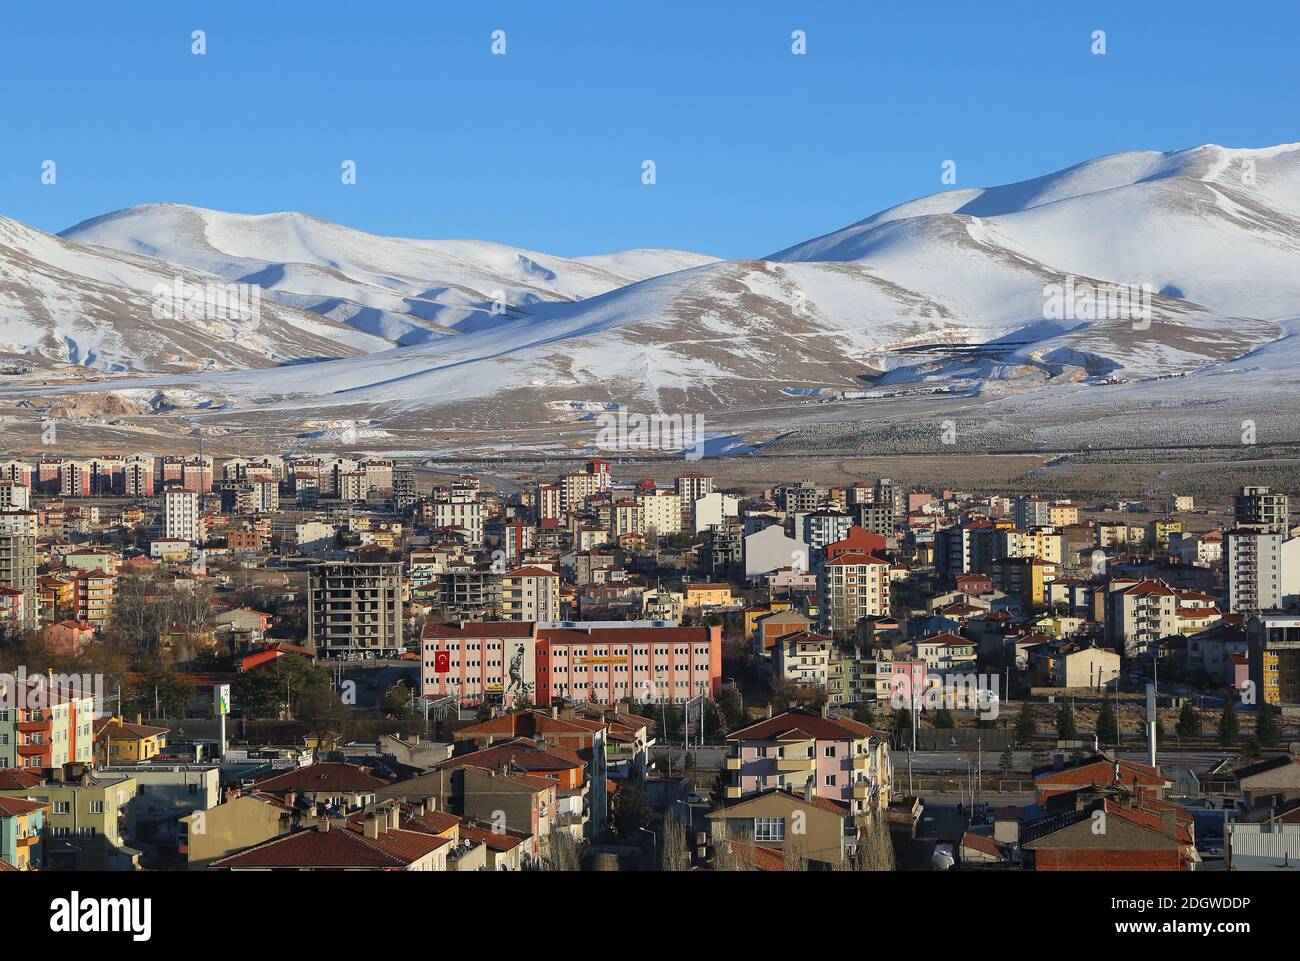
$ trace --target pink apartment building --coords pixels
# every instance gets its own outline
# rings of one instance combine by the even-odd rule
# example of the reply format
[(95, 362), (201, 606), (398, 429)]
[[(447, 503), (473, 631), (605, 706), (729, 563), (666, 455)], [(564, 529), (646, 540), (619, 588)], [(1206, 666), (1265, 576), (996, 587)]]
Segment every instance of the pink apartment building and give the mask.
[(891, 777), (887, 735), (864, 724), (826, 712), (795, 708), (747, 727), (727, 736), (733, 752), (723, 761), (727, 777), (726, 796), (730, 801), (769, 789), (780, 788), (846, 802), (855, 816), (868, 816), (883, 810), (889, 804)]

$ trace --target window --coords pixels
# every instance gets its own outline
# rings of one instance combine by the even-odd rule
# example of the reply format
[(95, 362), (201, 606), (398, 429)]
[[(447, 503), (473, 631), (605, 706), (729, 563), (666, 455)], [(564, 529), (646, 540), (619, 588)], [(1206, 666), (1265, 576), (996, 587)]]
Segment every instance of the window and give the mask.
[(830, 774), (825, 776), (824, 781), (824, 786), (829, 787), (836, 787), (836, 775)]
[(91, 801), (89, 806), (90, 808), (90, 813), (95, 814), (100, 814), (104, 813), (104, 801)]
[(785, 823), (784, 818), (754, 818), (754, 841), (783, 841), (785, 836)]
[(836, 749), (835, 745), (829, 745), (824, 748), (824, 757), (829, 758), (834, 758), (836, 755)]

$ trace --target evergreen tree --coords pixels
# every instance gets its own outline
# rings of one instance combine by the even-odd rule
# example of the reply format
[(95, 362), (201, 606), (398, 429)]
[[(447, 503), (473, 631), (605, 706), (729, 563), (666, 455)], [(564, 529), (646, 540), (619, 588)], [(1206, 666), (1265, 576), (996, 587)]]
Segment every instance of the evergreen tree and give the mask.
[(1070, 703), (1066, 702), (1061, 705), (1056, 715), (1056, 724), (1057, 732), (1059, 740), (1073, 740), (1078, 736), (1073, 708)]
[(1014, 757), (1011, 747), (1006, 747), (999, 758), (999, 766), (1004, 776), (1008, 776), (1014, 767)]
[(1279, 709), (1274, 705), (1264, 703), (1261, 707), (1256, 726), (1256, 738), (1261, 746), (1271, 748), (1277, 746), (1281, 739), (1282, 733), (1279, 715)]
[(1105, 696), (1101, 704), (1096, 725), (1096, 732), (1099, 743), (1118, 744), (1120, 734), (1118, 721), (1113, 702), (1110, 696)]
[(853, 719), (858, 722), (863, 724), (870, 725), (874, 724), (874, 711), (871, 705), (866, 702), (860, 702), (854, 707), (853, 714)]
[(931, 725), (933, 728), (946, 730), (953, 729), (956, 725), (952, 713), (946, 708), (937, 708), (931, 716)]
[(1027, 704), (1022, 704), (1014, 730), (1016, 742), (1027, 745), (1031, 744), (1037, 727), (1031, 707)]
[(1219, 741), (1221, 745), (1227, 747), (1236, 745), (1240, 731), (1240, 724), (1232, 701), (1229, 697), (1225, 702), (1225, 706), (1219, 721), (1218, 732)]
[(1183, 704), (1176, 727), (1176, 732), (1180, 738), (1194, 738), (1201, 732), (1201, 722), (1199, 713), (1191, 701), (1187, 700)]

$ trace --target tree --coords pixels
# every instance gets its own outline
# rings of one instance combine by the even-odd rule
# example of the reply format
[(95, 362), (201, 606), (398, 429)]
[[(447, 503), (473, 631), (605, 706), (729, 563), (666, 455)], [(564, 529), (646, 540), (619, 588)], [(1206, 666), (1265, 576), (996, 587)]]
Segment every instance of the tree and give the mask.
[(313, 664), (301, 655), (284, 655), (265, 666), (237, 674), (232, 683), (232, 707), (247, 717), (274, 717), (282, 712), (291, 716), (294, 706), (312, 689), (324, 690), (331, 700), (336, 700), (329, 671)]
[(872, 706), (867, 702), (860, 702), (854, 707), (853, 714), (853, 719), (859, 723), (870, 725), (874, 724), (875, 715)]
[(1253, 762), (1259, 759), (1262, 755), (1261, 749), (1257, 739), (1252, 737), (1245, 742), (1241, 748), (1241, 758), (1248, 762)]
[(1256, 737), (1261, 747), (1275, 748), (1281, 740), (1282, 732), (1278, 708), (1274, 705), (1266, 704), (1261, 706), (1256, 726)]
[(809, 860), (804, 852), (802, 839), (792, 838), (787, 838), (784, 850), (782, 866), (783, 871), (804, 872), (809, 871)]
[(1182, 706), (1176, 726), (1176, 732), (1180, 738), (1186, 738), (1190, 739), (1197, 736), (1201, 730), (1201, 721), (1199, 713), (1192, 701), (1188, 700)]
[(1036, 733), (1036, 724), (1032, 709), (1029, 704), (1022, 704), (1014, 731), (1016, 742), (1023, 744), (1031, 744)]
[(746, 719), (743, 706), (743, 701), (737, 688), (734, 685), (723, 690), (718, 700), (718, 707), (722, 714), (728, 730), (734, 730), (742, 726)]
[(1056, 716), (1056, 725), (1059, 740), (1073, 740), (1078, 736), (1073, 708), (1069, 702), (1064, 702), (1058, 710)]
[(411, 712), (411, 702), (413, 691), (410, 685), (403, 679), (394, 684), (384, 695), (381, 702), (381, 710), (385, 715), (400, 719), (410, 718)]
[(143, 651), (156, 651), (171, 622), (170, 590), (162, 587), (153, 573), (131, 573), (119, 578), (115, 599), (113, 626), (133, 648)]
[(194, 704), (197, 690), (193, 683), (179, 678), (171, 672), (155, 670), (142, 674), (128, 689), (127, 698), (141, 713), (157, 716), (160, 710), (162, 717), (184, 717), (186, 710)]
[(586, 848), (585, 842), (578, 841), (568, 830), (556, 828), (544, 836), (542, 859), (545, 870), (577, 872), (581, 870)]
[(946, 708), (937, 708), (931, 716), (931, 726), (936, 729), (949, 730), (953, 729), (956, 725), (952, 713)]
[(1009, 776), (1014, 766), (1014, 755), (1011, 748), (1007, 746), (1002, 753), (999, 759), (999, 765), (1004, 777)]
[(1111, 696), (1107, 695), (1103, 698), (1100, 708), (1096, 725), (1096, 732), (1099, 742), (1118, 744), (1120, 733), (1118, 719)]
[(851, 859), (844, 860), (835, 865), (835, 870), (854, 871), (892, 871), (896, 869), (893, 845), (888, 826), (877, 813), (860, 831), (860, 835)]
[(1240, 732), (1240, 724), (1232, 700), (1229, 698), (1225, 700), (1225, 705), (1218, 724), (1218, 736), (1220, 744), (1226, 748), (1237, 744)]
[(640, 843), (638, 835), (647, 822), (647, 808), (645, 794), (639, 787), (629, 782), (624, 782), (615, 796), (614, 825), (624, 840), (633, 843)]
[(896, 739), (901, 743), (905, 736), (910, 736), (912, 724), (912, 718), (911, 709), (904, 707), (899, 707), (894, 711), (892, 721), (892, 728)]
[(685, 871), (690, 869), (691, 861), (686, 826), (674, 811), (665, 818), (663, 826), (663, 837), (660, 867), (661, 871)]
[(711, 700), (706, 700), (703, 706), (703, 735), (706, 743), (718, 743), (723, 741), (724, 730), (722, 716), (716, 704)]

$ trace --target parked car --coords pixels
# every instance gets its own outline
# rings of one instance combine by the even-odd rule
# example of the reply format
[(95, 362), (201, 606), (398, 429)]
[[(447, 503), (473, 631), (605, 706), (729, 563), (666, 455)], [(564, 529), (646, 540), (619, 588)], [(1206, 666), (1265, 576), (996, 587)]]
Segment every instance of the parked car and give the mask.
[(955, 856), (953, 844), (942, 843), (935, 846), (931, 860), (931, 870), (938, 871), (945, 871), (953, 868), (955, 864)]

